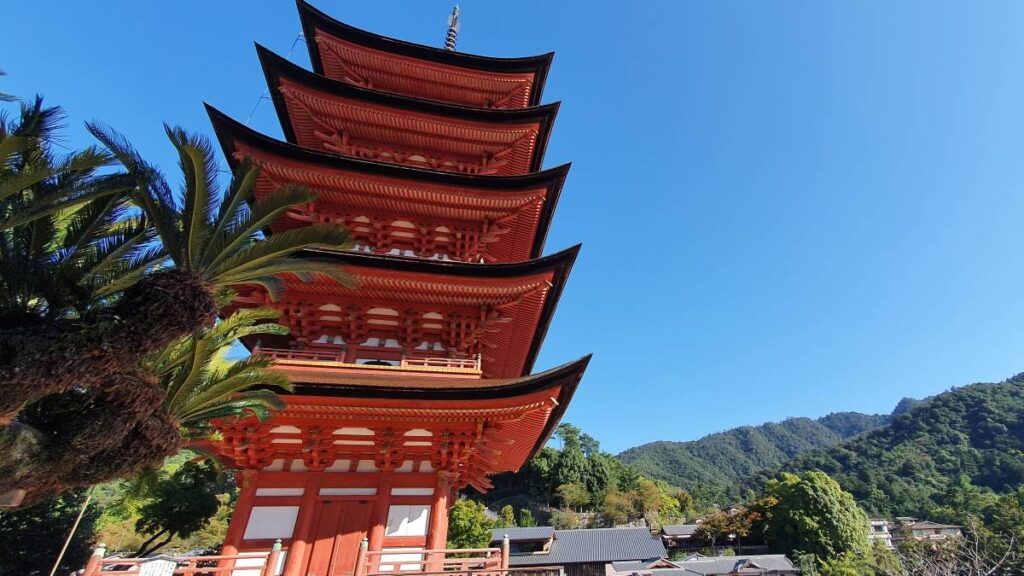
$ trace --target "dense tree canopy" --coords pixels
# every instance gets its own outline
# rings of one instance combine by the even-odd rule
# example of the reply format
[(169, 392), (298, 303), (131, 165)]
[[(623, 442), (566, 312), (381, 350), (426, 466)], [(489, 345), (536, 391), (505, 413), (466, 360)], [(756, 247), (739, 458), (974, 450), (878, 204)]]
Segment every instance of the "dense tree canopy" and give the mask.
[(491, 537), (491, 529), (496, 527), (496, 522), (487, 516), (486, 507), (481, 503), (465, 498), (456, 501), (449, 512), (449, 521), (447, 547), (457, 549), (485, 548), (489, 545)]
[[(0, 512), (0, 540), (2, 551), (0, 565), (0, 576), (40, 576), (48, 574), (70, 530), (86, 499), (86, 488), (66, 492), (60, 496), (48, 499), (31, 508), (23, 510)], [(86, 510), (78, 530), (62, 560), (58, 574), (67, 574), (84, 566), (92, 550), (95, 523), (101, 512), (98, 506), (90, 505)]]
[(827, 475), (816, 470), (799, 475), (785, 473), (780, 479), (768, 481), (765, 486), (765, 497), (758, 506), (763, 516), (760, 521), (765, 539), (776, 549), (789, 554), (800, 552), (812, 554), (822, 561), (838, 558), (846, 554), (865, 555), (867, 551), (868, 520), (866, 515), (857, 505), (852, 496)]
[[(853, 495), (870, 514), (886, 517), (899, 515), (925, 517), (942, 507), (964, 510), (978, 510), (980, 494), (964, 492), (965, 482), (991, 494), (1016, 492), (1024, 481), (1024, 380), (1011, 380), (998, 384), (977, 384), (946, 392), (918, 405), (911, 411), (895, 416), (890, 425), (847, 441), (833, 448), (804, 455), (786, 464), (783, 469), (796, 472), (818, 469), (828, 473)], [(974, 504), (964, 500), (974, 498)]]
[(815, 420), (808, 418), (791, 418), (779, 423), (769, 423), (757, 426), (746, 426), (707, 436), (692, 442), (659, 441), (632, 448), (619, 455), (619, 459), (651, 478), (663, 480), (690, 492), (706, 503), (716, 502), (723, 505), (744, 495), (735, 488), (737, 483), (754, 473), (780, 466), (792, 458), (819, 448), (835, 445), (850, 437), (884, 425), (889, 421), (889, 416), (844, 412), (832, 414)]

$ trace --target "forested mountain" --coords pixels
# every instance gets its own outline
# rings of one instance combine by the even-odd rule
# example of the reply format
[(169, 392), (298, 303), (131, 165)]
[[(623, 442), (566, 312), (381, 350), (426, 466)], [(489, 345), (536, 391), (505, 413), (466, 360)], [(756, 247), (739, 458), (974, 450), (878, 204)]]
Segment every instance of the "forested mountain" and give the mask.
[(870, 415), (853, 412), (839, 412), (815, 420), (808, 418), (793, 418), (777, 423), (741, 427), (710, 435), (691, 442), (658, 441), (627, 450), (618, 456), (621, 461), (632, 466), (646, 476), (664, 481), (691, 491), (706, 491), (709, 486), (727, 487), (762, 470), (777, 468), (796, 456), (824, 447), (832, 446), (863, 432), (875, 429), (888, 423), (891, 417), (887, 415)]
[[(780, 467), (786, 471), (822, 470), (837, 480), (845, 490), (850, 491), (869, 513), (887, 516), (901, 515), (922, 516), (933, 514), (937, 507), (956, 507), (965, 484), (999, 493), (1015, 492), (1024, 482), (1024, 374), (998, 384), (976, 384), (952, 390), (929, 399), (894, 417), (889, 425), (833, 446), (802, 455)], [(747, 485), (756, 485), (759, 478), (753, 478)]]

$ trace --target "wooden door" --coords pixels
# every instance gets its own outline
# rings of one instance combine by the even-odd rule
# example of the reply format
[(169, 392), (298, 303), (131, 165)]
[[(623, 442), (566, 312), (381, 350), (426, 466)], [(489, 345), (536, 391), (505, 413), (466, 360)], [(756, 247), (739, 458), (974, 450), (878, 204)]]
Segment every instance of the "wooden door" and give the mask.
[(317, 525), (306, 572), (306, 576), (349, 576), (353, 573), (356, 557), (360, 543), (366, 536), (369, 524), (371, 509), (370, 503), (366, 501), (324, 501), (319, 504)]

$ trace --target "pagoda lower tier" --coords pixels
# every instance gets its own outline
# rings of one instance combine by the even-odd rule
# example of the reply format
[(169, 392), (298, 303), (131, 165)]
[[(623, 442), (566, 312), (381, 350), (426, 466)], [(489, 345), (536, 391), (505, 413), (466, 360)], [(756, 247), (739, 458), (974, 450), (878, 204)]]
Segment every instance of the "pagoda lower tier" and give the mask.
[(241, 492), (225, 541), (224, 554), (266, 550), (275, 539), (281, 539), (286, 553), (282, 576), (314, 574), (351, 574), (360, 542), (367, 537), (370, 551), (382, 551), (375, 572), (400, 571), (403, 561), (422, 561), (423, 550), (444, 550), (447, 533), (447, 511), (456, 490), (468, 486), (487, 491), (489, 474), (517, 470), (544, 446), (570, 400), (589, 361), (589, 356), (537, 375), (511, 379), (477, 380), (441, 373), (354, 372), (345, 367), (314, 367), (282, 359), (272, 368), (289, 376), (295, 384), (295, 392), (284, 397), (287, 405), (266, 421), (238, 420), (218, 423), (221, 438), (207, 448), (236, 470)]
[(282, 312), (278, 322), (290, 328), (289, 336), (263, 336), (260, 342), (244, 340), (250, 348), (259, 344), (262, 351), (273, 357), (338, 362), (353, 366), (368, 365), (399, 367), (415, 365), (453, 367), (487, 378), (511, 378), (530, 373), (579, 247), (578, 246), (546, 257), (514, 264), (473, 264), (327, 251), (306, 251), (301, 256), (332, 262), (349, 270), (360, 282), (356, 287), (346, 287), (327, 279), (307, 279), (285, 276), (285, 288), (275, 301), (262, 286), (238, 287), (235, 301), (223, 310), (226, 315), (239, 307), (273, 306)]
[(422, 100), (362, 88), (314, 74), (259, 46), (258, 50), (271, 95), (287, 140), (303, 147), (358, 158), (447, 172), (504, 176), (531, 173), (541, 169), (545, 150), (558, 107), (557, 103), (523, 109), (481, 109)]
[(248, 156), (261, 167), (255, 195), (258, 200), (284, 184), (304, 184), (318, 195), (316, 201), (293, 209), (269, 226), (272, 233), (316, 223), (334, 223), (347, 228), (358, 243), (357, 249), (374, 253), (446, 259), (468, 262), (517, 262), (539, 257), (555, 206), (570, 165), (527, 175), (500, 177), (443, 173), (349, 158), (307, 149), (264, 136), (207, 105), (214, 128), (232, 167)]
[(353, 27), (330, 17), (302, 0), (298, 0), (299, 13), (314, 72), (330, 78), (364, 87), (426, 99), (483, 108), (523, 108), (538, 104), (553, 57), (553, 53), (521, 58), (496, 58), (463, 53), (414, 44), (382, 36)]

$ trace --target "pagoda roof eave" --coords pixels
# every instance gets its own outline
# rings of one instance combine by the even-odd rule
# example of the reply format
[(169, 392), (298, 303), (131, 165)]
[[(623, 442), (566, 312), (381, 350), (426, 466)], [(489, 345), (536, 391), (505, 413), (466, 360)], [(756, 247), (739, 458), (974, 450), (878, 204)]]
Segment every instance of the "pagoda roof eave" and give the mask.
[[(472, 401), (506, 399), (523, 396), (554, 387), (559, 387), (554, 406), (545, 426), (531, 450), (529, 458), (535, 457), (551, 437), (576, 391), (593, 355), (589, 354), (575, 360), (540, 373), (509, 379), (488, 379), (471, 381), (474, 385), (454, 387), (450, 384), (462, 384), (466, 381), (430, 379), (437, 384), (428, 388), (410, 386), (410, 377), (402, 375), (382, 378), (377, 385), (371, 381), (360, 384), (312, 384), (302, 382), (301, 375), (282, 370), (292, 378), (295, 396), (362, 398), (382, 398), (390, 400), (414, 400), (419, 402), (442, 401)], [(337, 380), (344, 381), (347, 377), (341, 372)], [(317, 369), (322, 374), (324, 369)]]
[(525, 108), (507, 109), (476, 108), (421, 99), (359, 87), (345, 82), (331, 79), (309, 71), (291, 62), (256, 42), (256, 48), (272, 99), (287, 142), (297, 143), (297, 137), (282, 92), (277, 89), (283, 76), (297, 83), (335, 96), (389, 108), (465, 121), (484, 123), (493, 125), (510, 124), (519, 125), (532, 122), (537, 123), (538, 129), (529, 172), (535, 172), (541, 169), (554, 121), (560, 106), (559, 102)]
[[(381, 376), (356, 374), (345, 368), (333, 369), (321, 366), (309, 368), (275, 365), (272, 370), (288, 375), (293, 383), (295, 395), (355, 398), (377, 398), (419, 400), (442, 400), (461, 401), (511, 398), (531, 393), (560, 384), (567, 376), (579, 381), (591, 358), (590, 354), (540, 373), (511, 378), (476, 379), (456, 378), (447, 378), (435, 375), (415, 376), (398, 372), (390, 372)], [(314, 378), (317, 382), (307, 381), (303, 378)]]
[(338, 38), (366, 47), (402, 56), (474, 70), (497, 73), (517, 73), (532, 72), (534, 76), (530, 97), (530, 106), (539, 104), (554, 54), (550, 52), (535, 56), (512, 58), (490, 57), (448, 50), (409, 42), (372, 33), (338, 21), (303, 0), (297, 0), (297, 7), (312, 66), (316, 74), (324, 74), (323, 60), (315, 40), (317, 28)]
[(225, 156), (233, 170), (240, 162), (234, 157), (235, 141), (240, 141), (275, 155), (314, 165), (384, 177), (431, 183), (455, 187), (486, 188), (499, 195), (506, 192), (515, 192), (543, 187), (548, 189), (539, 217), (530, 254), (531, 259), (540, 257), (546, 240), (552, 218), (571, 165), (567, 163), (547, 170), (521, 175), (499, 176), (465, 174), (428, 170), (389, 163), (353, 158), (310, 149), (272, 138), (243, 125), (207, 103), (206, 108), (216, 135)]
[(578, 244), (559, 252), (539, 258), (517, 263), (470, 263), (348, 252), (341, 252), (325, 249), (308, 249), (298, 253), (297, 257), (327, 260), (345, 266), (380, 269), (380, 270), (464, 277), (489, 278), (513, 278), (548, 271), (552, 272), (550, 292), (544, 303), (520, 374), (529, 374), (532, 370), (574, 263), (583, 244)]
[(231, 139), (236, 138), (265, 148), (279, 155), (300, 160), (314, 161), (325, 166), (363, 172), (369, 174), (434, 182), (456, 186), (491, 188), (497, 191), (532, 188), (547, 183), (559, 183), (552, 187), (553, 191), (561, 186), (571, 167), (571, 162), (547, 169), (526, 174), (496, 176), (439, 171), (380, 161), (343, 156), (308, 148), (289, 142), (270, 137), (239, 122), (210, 104), (205, 102), (206, 109), (221, 147), (230, 162)]

